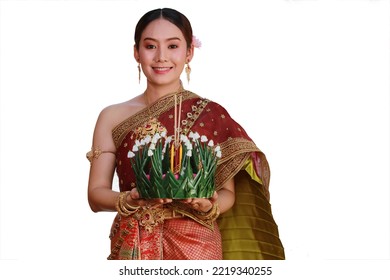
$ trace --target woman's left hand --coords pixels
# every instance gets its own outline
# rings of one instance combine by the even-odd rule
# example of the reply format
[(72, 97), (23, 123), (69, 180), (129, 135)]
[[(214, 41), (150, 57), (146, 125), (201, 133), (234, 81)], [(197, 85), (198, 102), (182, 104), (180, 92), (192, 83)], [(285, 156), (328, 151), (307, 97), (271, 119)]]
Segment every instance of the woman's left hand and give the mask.
[(210, 198), (191, 198), (182, 200), (182, 202), (187, 204), (189, 205), (195, 210), (202, 212), (208, 212), (213, 206), (213, 205), (217, 200), (218, 196), (217, 192), (214, 192), (213, 196)]

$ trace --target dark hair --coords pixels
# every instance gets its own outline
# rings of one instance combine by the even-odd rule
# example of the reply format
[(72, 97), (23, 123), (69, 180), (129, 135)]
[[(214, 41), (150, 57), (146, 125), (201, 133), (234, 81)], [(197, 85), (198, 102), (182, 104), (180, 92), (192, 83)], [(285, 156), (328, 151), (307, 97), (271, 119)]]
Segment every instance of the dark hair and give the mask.
[(179, 12), (173, 9), (167, 8), (160, 9), (156, 9), (148, 12), (140, 18), (137, 24), (135, 29), (135, 33), (134, 37), (136, 49), (138, 50), (143, 30), (148, 26), (148, 24), (157, 19), (161, 18), (167, 20), (172, 23), (179, 28), (182, 32), (187, 44), (188, 49), (192, 43), (192, 28), (190, 23), (186, 16)]

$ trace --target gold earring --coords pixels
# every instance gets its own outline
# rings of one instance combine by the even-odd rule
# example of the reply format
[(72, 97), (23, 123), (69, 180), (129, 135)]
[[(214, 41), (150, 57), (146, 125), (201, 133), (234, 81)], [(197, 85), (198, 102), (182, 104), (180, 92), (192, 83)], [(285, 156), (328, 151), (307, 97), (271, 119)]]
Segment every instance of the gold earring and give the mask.
[(190, 81), (190, 77), (191, 69), (189, 65), (189, 63), (187, 63), (187, 65), (185, 69), (186, 74), (187, 76), (187, 80), (189, 84)]
[(139, 62), (138, 65), (138, 75), (139, 83), (140, 85), (141, 75), (141, 67)]

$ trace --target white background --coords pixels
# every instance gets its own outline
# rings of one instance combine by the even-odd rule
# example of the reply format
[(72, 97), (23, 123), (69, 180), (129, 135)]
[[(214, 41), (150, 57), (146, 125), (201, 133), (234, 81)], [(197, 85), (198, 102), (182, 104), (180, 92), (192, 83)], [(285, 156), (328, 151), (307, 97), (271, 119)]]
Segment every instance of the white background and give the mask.
[[(333, 0), (193, 1), (81, 1), (4, 1), (0, 3), (0, 130), (0, 266), (11, 271), (7, 279), (44, 271), (58, 272), (60, 262), (64, 270), (86, 265), (94, 277), (99, 276), (109, 252), (108, 233), (114, 213), (91, 213), (86, 196), (89, 166), (84, 154), (90, 149), (95, 121), (101, 109), (108, 105), (130, 99), (144, 90), (145, 83), (138, 84), (137, 65), (133, 58), (133, 35), (136, 22), (146, 12), (154, 8), (171, 7), (183, 12), (191, 21), (195, 34), (202, 42), (202, 48), (195, 52), (190, 86), (183, 78), (185, 87), (226, 107), (234, 119), (240, 123), (267, 156), (271, 167), (271, 204), (288, 260), (302, 262), (385, 260), (390, 259), (389, 204), (389, 26), (389, 0)], [(27, 269), (19, 270), (21, 263)]]

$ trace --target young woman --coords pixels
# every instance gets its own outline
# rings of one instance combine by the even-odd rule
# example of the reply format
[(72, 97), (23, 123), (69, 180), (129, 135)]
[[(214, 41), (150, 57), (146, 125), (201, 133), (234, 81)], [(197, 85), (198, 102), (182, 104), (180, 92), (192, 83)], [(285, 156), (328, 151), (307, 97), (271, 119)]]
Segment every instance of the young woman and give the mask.
[[(165, 8), (148, 12), (139, 21), (135, 30), (134, 57), (147, 80), (147, 86), (145, 92), (124, 103), (112, 105), (102, 110), (98, 118), (93, 137), (92, 149), (87, 155), (91, 163), (88, 191), (88, 197), (91, 208), (94, 212), (103, 211), (119, 211), (111, 227), (111, 253), (108, 259), (284, 259), (284, 250), (278, 235), (278, 229), (272, 216), (268, 193), (269, 175), (268, 163), (264, 155), (246, 133), (244, 129), (231, 118), (226, 110), (218, 104), (184, 89), (180, 80), (180, 76), (184, 69), (190, 75), (190, 62), (194, 55), (194, 45), (191, 24), (185, 16), (176, 10)], [(218, 162), (215, 177), (215, 194), (208, 198), (174, 199), (169, 198), (143, 199), (137, 189), (137, 180), (128, 154), (135, 145), (147, 137), (151, 137), (157, 132), (162, 132), (166, 135), (189, 135), (192, 131), (204, 136), (221, 146), (222, 157)], [(112, 191), (112, 181), (115, 170), (118, 176), (120, 192)]]

